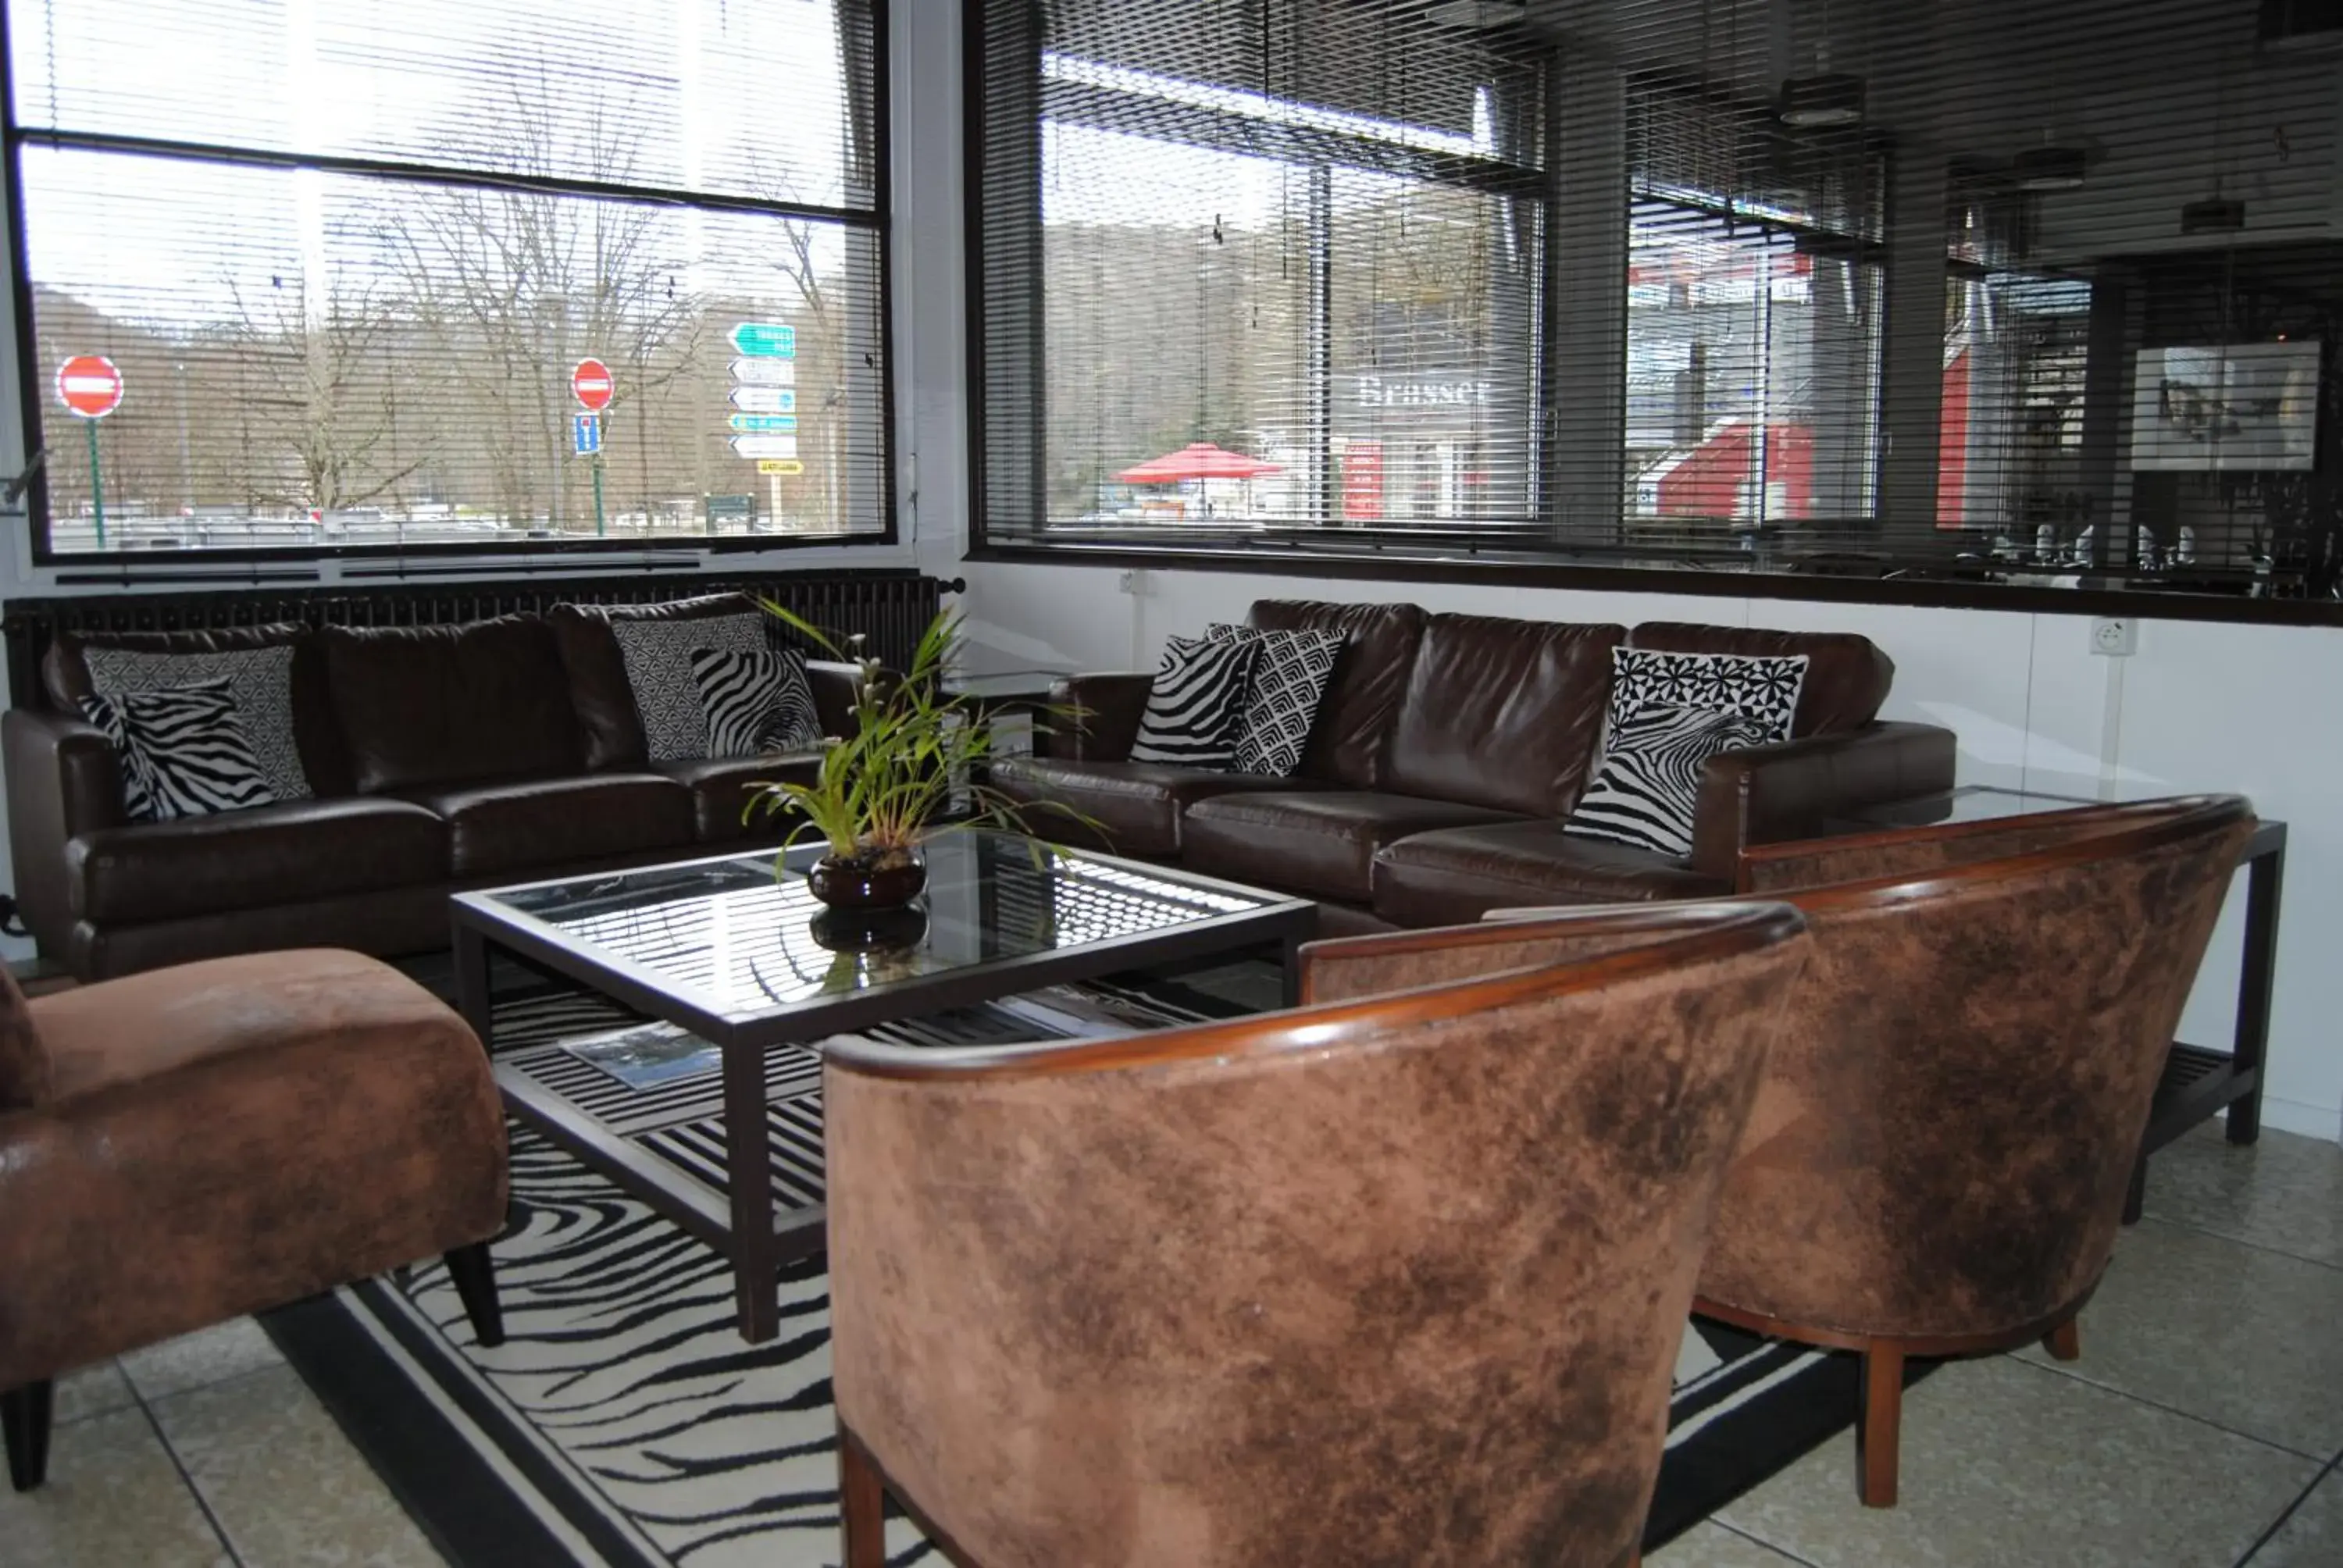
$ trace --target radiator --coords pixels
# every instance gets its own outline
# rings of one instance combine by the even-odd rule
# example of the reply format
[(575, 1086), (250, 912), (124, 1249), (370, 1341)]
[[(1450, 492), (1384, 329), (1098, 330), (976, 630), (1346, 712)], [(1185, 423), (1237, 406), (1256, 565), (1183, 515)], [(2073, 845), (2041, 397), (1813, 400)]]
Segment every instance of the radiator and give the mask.
[(909, 663), (920, 636), (937, 612), (943, 592), (958, 592), (962, 585), (906, 569), (657, 578), (605, 576), (488, 582), (323, 587), (45, 597), (7, 600), (0, 612), (7, 648), (10, 701), (17, 706), (44, 706), (39, 664), (57, 634), (209, 629), (292, 622), (352, 627), (445, 624), (548, 609), (556, 603), (644, 604), (739, 590), (770, 598), (835, 636), (863, 632), (874, 655), (899, 668)]

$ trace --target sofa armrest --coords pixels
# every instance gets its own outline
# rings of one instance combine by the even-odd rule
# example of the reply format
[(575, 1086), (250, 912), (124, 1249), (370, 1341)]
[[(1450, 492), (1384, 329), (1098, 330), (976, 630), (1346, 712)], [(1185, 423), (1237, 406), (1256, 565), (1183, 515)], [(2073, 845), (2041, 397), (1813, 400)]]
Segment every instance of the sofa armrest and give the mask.
[(842, 737), (852, 731), (860, 668), (849, 661), (808, 660), (807, 674), (822, 734), (830, 737)]
[(1051, 704), (1060, 711), (1037, 724), (1035, 748), (1038, 754), (1061, 759), (1089, 761), (1124, 761), (1135, 744), (1151, 686), (1152, 675), (1131, 672), (1074, 675), (1052, 682)]
[(126, 821), (119, 762), (105, 732), (75, 717), (42, 710), (13, 708), (0, 717), (0, 751), (5, 757), (10, 843), (18, 907), (44, 955), (64, 955), (72, 924), (66, 847), (72, 839)]
[(1873, 722), (1854, 729), (1803, 738), (1767, 747), (1723, 753), (1706, 761), (1695, 810), (1692, 862), (1694, 870), (1727, 882), (1736, 878), (1740, 851), (1746, 846), (1817, 836), (1829, 821), (1875, 804), (1950, 789), (1955, 782), (1956, 739), (1952, 731), (1935, 726), (1901, 722)]

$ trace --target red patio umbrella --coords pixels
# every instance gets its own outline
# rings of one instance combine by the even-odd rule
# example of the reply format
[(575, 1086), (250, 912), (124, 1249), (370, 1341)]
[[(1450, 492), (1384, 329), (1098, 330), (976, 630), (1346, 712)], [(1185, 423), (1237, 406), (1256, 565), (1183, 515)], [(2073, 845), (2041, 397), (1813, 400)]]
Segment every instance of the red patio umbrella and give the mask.
[(1206, 478), (1248, 479), (1280, 470), (1278, 465), (1227, 450), (1211, 443), (1196, 442), (1179, 450), (1142, 462), (1116, 475), (1117, 481), (1131, 484), (1160, 484)]

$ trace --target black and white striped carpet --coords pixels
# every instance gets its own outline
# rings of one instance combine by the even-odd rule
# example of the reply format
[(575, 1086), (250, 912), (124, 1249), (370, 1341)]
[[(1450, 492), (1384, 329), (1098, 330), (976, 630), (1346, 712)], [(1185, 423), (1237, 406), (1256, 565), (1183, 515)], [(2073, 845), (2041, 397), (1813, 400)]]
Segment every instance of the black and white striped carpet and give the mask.
[[(262, 1322), (406, 1506), (458, 1568), (516, 1568), (537, 1563), (825, 1568), (839, 1562), (825, 1283), (819, 1258), (783, 1275), (780, 1338), (751, 1348), (735, 1333), (729, 1271), (714, 1252), (527, 1130), (514, 1130), (514, 1223), (495, 1248), (508, 1339), (495, 1351), (477, 1347), (445, 1270), (436, 1262), (265, 1315)], [(1699, 1323), (1688, 1329), (1679, 1358), (1665, 1460), (1646, 1545), (1668, 1539), (1849, 1423), (1856, 1402), (1854, 1362)], [(599, 1002), (558, 993), (499, 1006), (499, 1050), (608, 1028), (615, 1017)], [(890, 1563), (941, 1564), (910, 1525), (890, 1523)], [(1162, 1005), (1165, 1020), (1195, 1013), (1174, 1000)]]

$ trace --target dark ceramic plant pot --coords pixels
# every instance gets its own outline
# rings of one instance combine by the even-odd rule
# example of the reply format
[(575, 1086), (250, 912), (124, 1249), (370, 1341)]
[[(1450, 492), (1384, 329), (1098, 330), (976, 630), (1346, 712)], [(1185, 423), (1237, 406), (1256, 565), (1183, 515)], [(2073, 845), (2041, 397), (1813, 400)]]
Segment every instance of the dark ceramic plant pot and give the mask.
[(817, 945), (832, 953), (871, 954), (885, 953), (916, 947), (925, 937), (928, 927), (927, 912), (916, 905), (888, 910), (827, 909), (810, 917), (810, 933)]
[(925, 887), (926, 870), (923, 860), (915, 854), (882, 863), (824, 855), (808, 869), (808, 885), (816, 899), (832, 909), (865, 910), (899, 909), (917, 898)]

